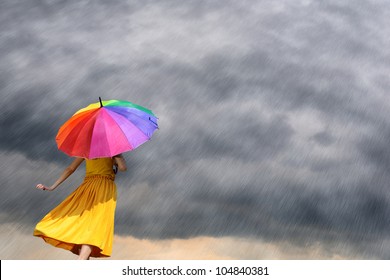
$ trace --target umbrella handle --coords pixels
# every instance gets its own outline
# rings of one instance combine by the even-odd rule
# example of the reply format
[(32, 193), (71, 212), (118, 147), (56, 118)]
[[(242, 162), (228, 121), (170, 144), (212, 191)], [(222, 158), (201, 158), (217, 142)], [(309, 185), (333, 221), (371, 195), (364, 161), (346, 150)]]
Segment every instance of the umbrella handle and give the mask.
[(100, 96), (99, 98), (100, 106), (103, 107), (102, 101)]

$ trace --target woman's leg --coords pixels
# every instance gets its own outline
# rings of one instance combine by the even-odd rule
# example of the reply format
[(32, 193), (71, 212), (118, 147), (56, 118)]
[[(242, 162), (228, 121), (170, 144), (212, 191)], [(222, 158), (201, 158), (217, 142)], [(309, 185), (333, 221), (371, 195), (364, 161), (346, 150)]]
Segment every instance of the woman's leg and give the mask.
[(92, 251), (92, 247), (89, 245), (84, 245), (86, 244), (82, 245), (80, 250), (79, 257), (78, 259), (81, 260), (89, 260), (89, 257)]

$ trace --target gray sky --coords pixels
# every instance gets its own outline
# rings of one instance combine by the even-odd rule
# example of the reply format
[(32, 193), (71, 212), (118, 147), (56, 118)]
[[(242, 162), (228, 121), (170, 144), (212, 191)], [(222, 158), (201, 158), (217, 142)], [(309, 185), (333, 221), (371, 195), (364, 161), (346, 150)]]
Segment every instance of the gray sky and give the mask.
[(35, 223), (81, 183), (84, 170), (80, 169), (59, 190), (49, 194), (34, 190), (35, 183), (51, 184), (71, 160), (56, 148), (55, 137), (59, 127), (77, 110), (101, 98), (128, 100), (151, 109), (159, 118), (159, 128), (151, 141), (125, 156), (130, 170), (117, 178), (119, 197), (116, 215), (116, 232), (117, 236), (156, 240), (204, 237), (236, 237), (288, 243), (294, 248), (321, 244), (363, 258), (390, 259), (390, 170), (390, 150), (387, 144), (390, 137), (390, 77), (390, 3), (386, 1), (211, 1), (119, 1), (1, 0), (0, 5), (0, 89), (2, 100), (0, 104), (0, 158), (0, 216), (2, 225), (13, 223), (18, 231), (32, 234)]

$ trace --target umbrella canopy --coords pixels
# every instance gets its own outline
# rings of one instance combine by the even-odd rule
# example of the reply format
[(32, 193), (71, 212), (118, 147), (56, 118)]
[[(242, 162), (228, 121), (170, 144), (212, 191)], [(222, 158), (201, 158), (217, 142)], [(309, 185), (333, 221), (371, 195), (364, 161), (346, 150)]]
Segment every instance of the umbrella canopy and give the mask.
[(89, 159), (107, 157), (111, 157), (124, 152), (131, 151), (150, 139), (153, 133), (158, 127), (157, 118), (150, 110), (143, 107), (127, 101), (115, 100), (103, 101), (99, 98), (100, 102), (94, 103), (78, 111), (59, 129), (56, 139), (58, 148), (70, 156), (87, 158)]

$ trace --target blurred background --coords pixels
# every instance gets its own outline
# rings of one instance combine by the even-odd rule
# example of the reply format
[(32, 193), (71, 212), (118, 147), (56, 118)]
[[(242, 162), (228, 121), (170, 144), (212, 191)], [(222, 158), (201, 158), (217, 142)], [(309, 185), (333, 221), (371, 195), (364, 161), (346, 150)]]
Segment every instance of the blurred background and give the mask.
[(135, 151), (124, 154), (130, 170), (117, 176), (118, 196), (113, 259), (390, 259), (390, 169), (390, 110), (390, 43), (389, 36), (390, 2), (382, 0), (331, 1), (297, 0), (232, 1), (202, 0), (124, 1), (1, 0), (0, 5), (0, 259), (76, 259), (71, 253), (51, 246), (31, 235), (36, 223), (81, 183), (85, 172), (83, 166), (54, 192), (42, 192), (35, 189), (37, 183), (52, 184), (72, 160), (56, 148), (55, 137), (60, 126), (78, 109), (101, 99), (124, 99), (151, 109), (159, 118), (159, 129), (150, 140)]

